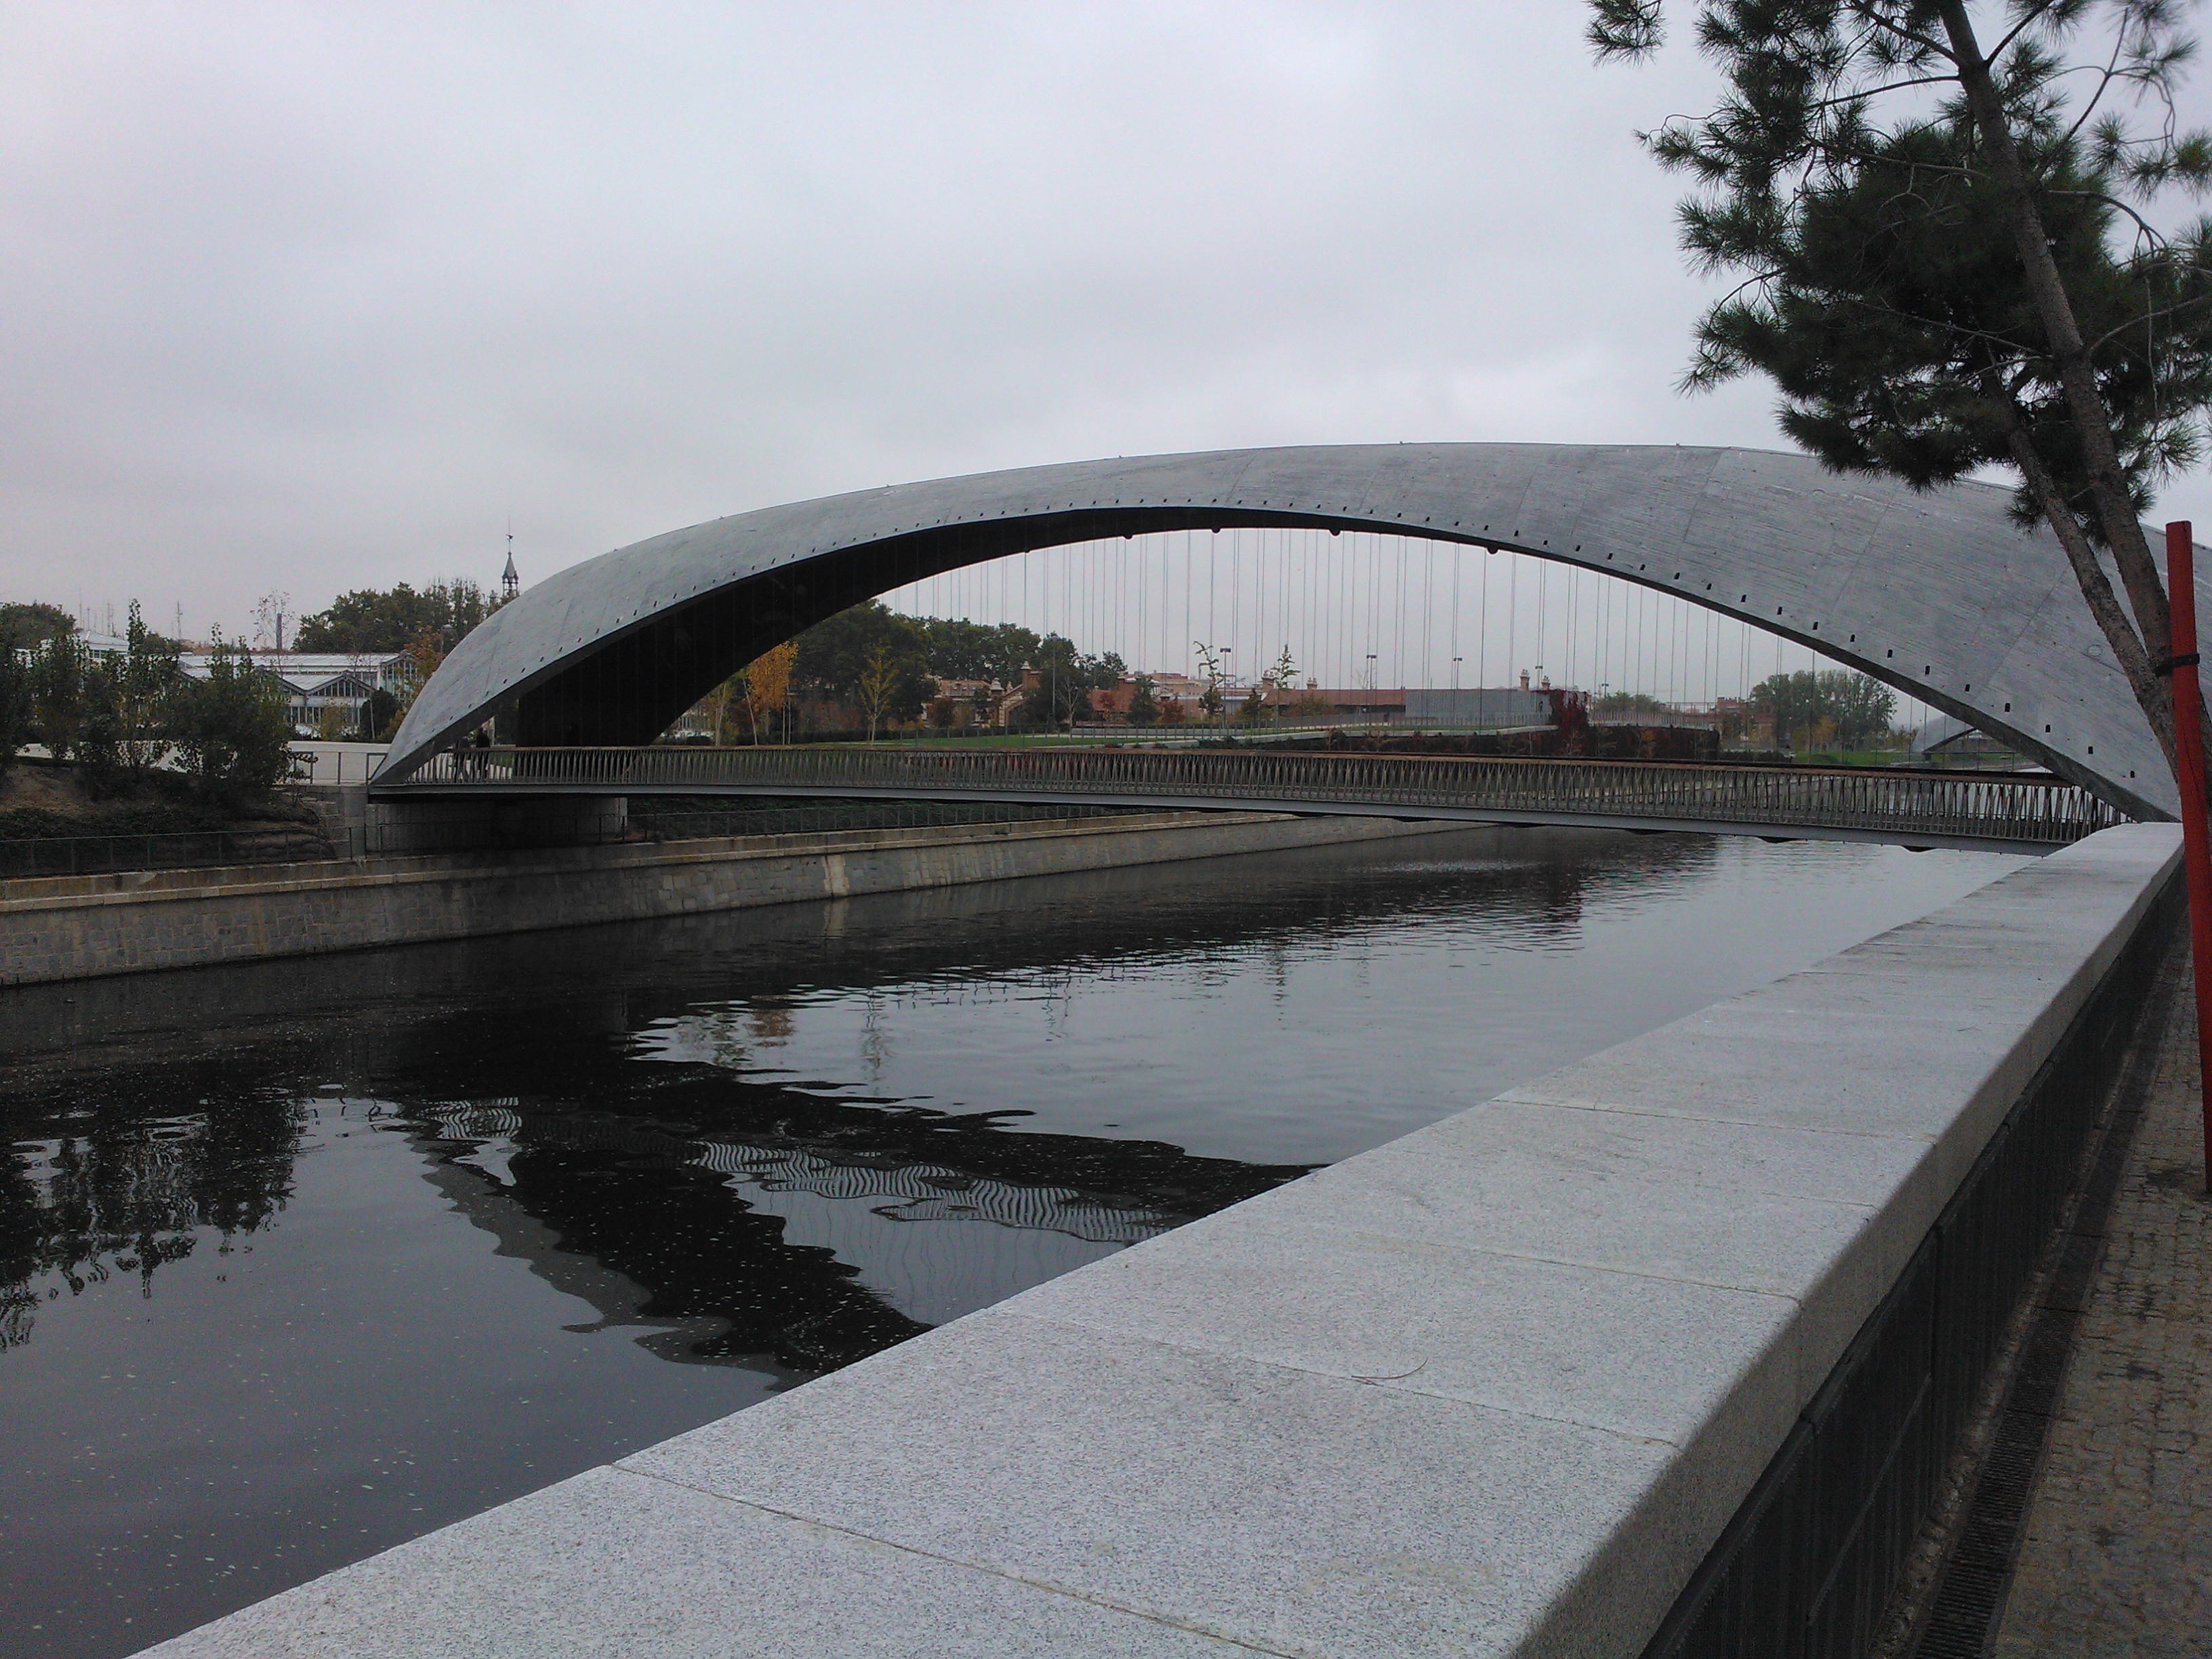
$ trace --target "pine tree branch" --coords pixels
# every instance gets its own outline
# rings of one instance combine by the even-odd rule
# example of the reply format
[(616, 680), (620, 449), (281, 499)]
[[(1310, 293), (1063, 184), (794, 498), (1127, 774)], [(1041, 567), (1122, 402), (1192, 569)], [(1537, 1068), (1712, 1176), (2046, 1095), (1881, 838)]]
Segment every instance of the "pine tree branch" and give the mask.
[(1954, 75), (1932, 76), (1865, 88), (1810, 101), (1806, 108), (1815, 112), (1850, 106), (1894, 92), (1927, 86), (1959, 84), (1959, 76)]
[(2046, 1), (2022, 11), (2016, 23), (1996, 40), (1989, 55), (1991, 61), (1997, 59), (2027, 31), (2043, 21), (2052, 8)]
[(1894, 38), (1906, 40), (1942, 58), (1957, 64), (1960, 62), (1959, 54), (1942, 42), (1903, 27), (1889, 18), (1875, 16), (1869, 7), (1861, 4), (1854, 8), (1861, 15), (1866, 17), (1870, 26)]
[(2078, 198), (2099, 202), (2124, 215), (2135, 222), (2140, 239), (2149, 241), (2153, 247), (2160, 249), (2171, 246), (2166, 238), (2140, 213), (2124, 201), (2104, 191), (2076, 188), (2045, 186), (2045, 194)]
[[(2116, 30), (2112, 56), (2101, 72), (2098, 86), (2087, 100), (2079, 117), (2063, 136), (2063, 143), (2070, 143), (2080, 133), (2116, 77), (2117, 66), (2125, 46), (2124, 21), (2120, 29)], [(2005, 42), (2000, 41), (1996, 52), (2002, 53)]]
[(2152, 324), (2160, 319), (2174, 317), (2212, 304), (2212, 295), (2201, 295), (2197, 297), (2164, 307), (2154, 306), (2117, 325), (2087, 344), (2093, 354), (2115, 339), (2135, 330)]

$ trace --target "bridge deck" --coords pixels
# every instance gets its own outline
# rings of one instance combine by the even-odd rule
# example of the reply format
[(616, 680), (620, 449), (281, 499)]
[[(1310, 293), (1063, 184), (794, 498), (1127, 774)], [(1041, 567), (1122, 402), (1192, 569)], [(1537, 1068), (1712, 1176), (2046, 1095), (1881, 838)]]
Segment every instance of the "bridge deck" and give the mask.
[(785, 795), (1012, 801), (1340, 814), (1498, 823), (1675, 830), (2048, 853), (2125, 819), (2118, 811), (2081, 788), (2050, 776), (1654, 763), (1145, 748), (920, 750), (853, 745), (791, 748), (641, 747), (464, 750), (437, 754), (403, 780), (371, 784), (380, 800), (586, 794)]

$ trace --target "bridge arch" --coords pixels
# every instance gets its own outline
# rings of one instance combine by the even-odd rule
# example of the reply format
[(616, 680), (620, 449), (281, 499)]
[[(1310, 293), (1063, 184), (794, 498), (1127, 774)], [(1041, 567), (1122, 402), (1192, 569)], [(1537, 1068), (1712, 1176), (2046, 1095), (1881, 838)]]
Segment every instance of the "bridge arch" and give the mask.
[(650, 538), (557, 572), (493, 616), (459, 644), (417, 696), (372, 787), (393, 786), (495, 710), (511, 707), (524, 744), (647, 744), (709, 689), (770, 646), (851, 605), (936, 574), (1024, 551), (1146, 532), (1258, 527), (1391, 532), (1552, 559), (1672, 594), (1842, 661), (1996, 736), (2137, 817), (2171, 818), (2179, 801), (2170, 774), (2052, 534), (2014, 522), (2008, 489), (1974, 483), (1918, 494), (1893, 481), (1835, 475), (1803, 455), (1731, 448), (1468, 444), (1278, 447), (1092, 461), (898, 485), (737, 514)]

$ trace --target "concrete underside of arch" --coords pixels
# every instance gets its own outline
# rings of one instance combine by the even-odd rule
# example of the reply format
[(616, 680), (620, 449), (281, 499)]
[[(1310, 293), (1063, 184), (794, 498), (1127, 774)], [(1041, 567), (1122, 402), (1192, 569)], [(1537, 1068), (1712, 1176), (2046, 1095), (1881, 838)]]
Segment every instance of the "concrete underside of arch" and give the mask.
[(1805, 456), (1737, 449), (1426, 443), (1264, 449), (1094, 461), (900, 485), (742, 514), (655, 537), (558, 572), (470, 634), (432, 678), (411, 708), (377, 783), (395, 784), (458, 735), (504, 709), (526, 745), (647, 743), (708, 689), (773, 644), (849, 605), (915, 580), (1025, 550), (1146, 532), (1255, 526), (1380, 532), (1522, 552), (1618, 576), (1733, 617), (1863, 671), (1997, 737), (2136, 817), (2170, 819), (2179, 803), (2172, 777), (2052, 534), (2016, 526), (2006, 489), (1972, 483), (1917, 494), (1894, 482), (1835, 475)]

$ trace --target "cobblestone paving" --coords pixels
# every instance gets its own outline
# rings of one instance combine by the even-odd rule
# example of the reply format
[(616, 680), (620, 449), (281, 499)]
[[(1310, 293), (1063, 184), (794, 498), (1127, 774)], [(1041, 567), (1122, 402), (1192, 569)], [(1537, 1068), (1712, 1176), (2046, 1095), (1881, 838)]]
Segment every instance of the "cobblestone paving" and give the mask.
[(2094, 1290), (2084, 1311), (1993, 1654), (1999, 1659), (2058, 1655), (2140, 1659), (2212, 1656), (2212, 1202), (2203, 1194), (2194, 1012), (2185, 992), (2144, 1106), (2144, 1117), (2112, 1207)]

